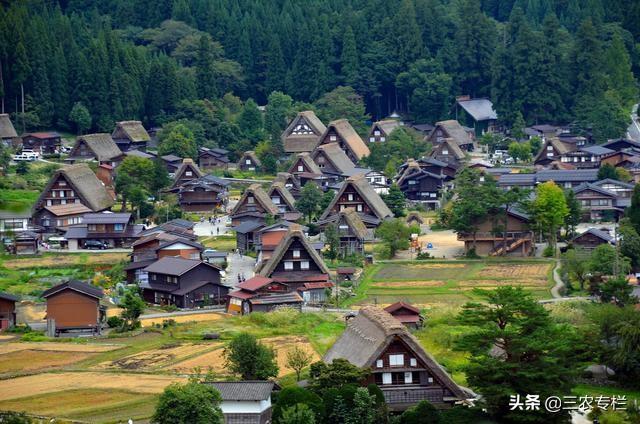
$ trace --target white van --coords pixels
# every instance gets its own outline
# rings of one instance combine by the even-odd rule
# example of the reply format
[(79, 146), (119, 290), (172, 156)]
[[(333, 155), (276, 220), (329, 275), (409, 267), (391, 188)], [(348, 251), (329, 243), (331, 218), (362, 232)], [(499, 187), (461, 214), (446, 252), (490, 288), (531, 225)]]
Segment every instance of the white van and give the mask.
[(39, 155), (38, 153), (30, 150), (23, 150), (21, 153), (13, 155), (12, 158), (15, 161), (34, 161), (38, 159)]

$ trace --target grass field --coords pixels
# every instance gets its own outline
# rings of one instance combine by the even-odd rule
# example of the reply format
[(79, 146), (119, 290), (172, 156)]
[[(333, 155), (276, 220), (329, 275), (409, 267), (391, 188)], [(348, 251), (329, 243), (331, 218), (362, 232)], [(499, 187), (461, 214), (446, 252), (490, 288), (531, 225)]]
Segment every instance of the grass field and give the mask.
[(505, 285), (520, 286), (528, 290), (537, 298), (546, 298), (550, 296), (552, 261), (532, 260), (469, 261), (424, 261), (402, 262), (380, 262), (366, 269), (365, 273), (354, 297), (349, 300), (349, 304), (377, 303), (388, 304), (401, 300), (424, 306), (453, 306), (462, 304), (475, 298), (473, 288), (491, 289)]
[(229, 252), (236, 249), (236, 238), (233, 232), (231, 234), (218, 236), (202, 237), (199, 240), (201, 244), (208, 248), (211, 248), (216, 250)]

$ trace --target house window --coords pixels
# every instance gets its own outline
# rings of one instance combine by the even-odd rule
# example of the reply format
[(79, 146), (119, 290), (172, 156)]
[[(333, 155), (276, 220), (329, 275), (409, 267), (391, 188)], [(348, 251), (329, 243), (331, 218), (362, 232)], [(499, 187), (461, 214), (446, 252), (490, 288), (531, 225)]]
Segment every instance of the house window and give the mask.
[(293, 262), (291, 261), (285, 261), (284, 264), (284, 269), (287, 270), (293, 270)]
[(378, 368), (382, 368), (383, 366), (383, 361), (382, 359), (378, 359), (376, 362), (376, 367)]
[(252, 204), (254, 203), (254, 197), (250, 196), (248, 196), (247, 199), (247, 203)]
[(65, 196), (65, 192), (64, 190), (60, 190), (59, 193), (59, 197), (64, 198)]
[(66, 181), (61, 181), (63, 180), (59, 181), (58, 185), (62, 187), (66, 186), (66, 184), (67, 186)]
[(412, 382), (412, 372), (405, 372), (404, 375), (404, 383), (407, 384), (411, 384)]
[(189, 170), (185, 172), (186, 177), (187, 176), (192, 176), (192, 174), (193, 176), (192, 171), (189, 171)]
[(362, 212), (363, 210), (363, 206), (362, 204), (358, 204), (356, 207), (356, 209), (358, 212)]
[(341, 224), (343, 225), (339, 225), (339, 229), (342, 230), (346, 230), (344, 231), (348, 230), (348, 225)]
[(62, 199), (61, 202), (62, 205), (68, 204), (67, 203), (66, 199)]
[(337, 137), (335, 135), (331, 135), (330, 137), (330, 141), (337, 141)]
[(74, 192), (72, 191), (70, 191), (69, 197), (74, 197)]
[(386, 141), (386, 137), (380, 137), (380, 141), (382, 142)]
[(375, 137), (370, 137), (369, 141), (371, 142), (375, 142)]
[(156, 274), (151, 274), (151, 280), (155, 281), (157, 277)]
[(276, 196), (275, 196), (271, 198), (272, 202), (277, 205), (280, 204), (280, 198)]
[(443, 149), (442, 152), (443, 155), (447, 155), (449, 154), (448, 149)]
[(374, 135), (377, 136), (379, 136), (381, 134), (379, 130), (375, 130), (377, 131), (374, 131)]
[(119, 223), (115, 223), (117, 224), (114, 224), (114, 231), (123, 231), (124, 229), (124, 224)]
[(408, 183), (409, 185), (413, 185), (417, 184), (417, 181), (413, 180), (409, 180)]
[(410, 358), (410, 366), (414, 367), (417, 366), (417, 362), (416, 358)]
[(353, 201), (353, 194), (348, 194), (348, 201)]
[(304, 270), (308, 270), (309, 268), (309, 261), (301, 261), (301, 269)]
[(250, 159), (246, 159), (245, 162), (246, 165), (251, 165), (251, 161)]
[(393, 355), (389, 355), (389, 358), (390, 366), (403, 366), (404, 364), (404, 355), (402, 354), (391, 354)]
[(552, 157), (553, 156), (553, 152), (547, 152), (547, 157)]
[(297, 170), (298, 172), (302, 172), (304, 171), (304, 167), (302, 165), (298, 165)]
[(549, 145), (547, 147), (547, 151), (553, 151), (553, 146)]
[(429, 193), (429, 196), (432, 198), (436, 198), (437, 194), (438, 193)]
[(569, 182), (565, 182), (564, 185), (565, 188), (571, 188), (572, 186), (573, 185)]
[(46, 202), (47, 207), (48, 206), (52, 206), (52, 202), (49, 198)]
[(300, 258), (300, 250), (298, 249), (294, 249), (293, 252), (293, 258)]
[(433, 383), (433, 378), (432, 377), (428, 377), (427, 381), (429, 382), (427, 383)]
[(392, 384), (392, 378), (391, 373), (383, 373), (382, 376), (382, 384)]

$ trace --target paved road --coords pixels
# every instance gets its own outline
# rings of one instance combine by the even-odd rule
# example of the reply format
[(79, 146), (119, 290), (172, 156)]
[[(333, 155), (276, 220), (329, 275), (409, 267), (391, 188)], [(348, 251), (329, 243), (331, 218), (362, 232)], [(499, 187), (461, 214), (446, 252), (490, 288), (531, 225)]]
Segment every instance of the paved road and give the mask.
[(640, 124), (638, 121), (638, 103), (632, 107), (633, 108), (632, 112), (630, 116), (632, 121), (627, 131), (627, 136), (631, 139), (640, 142)]
[(219, 217), (217, 223), (210, 223), (207, 218), (202, 222), (197, 222), (194, 227), (194, 231), (197, 236), (202, 237), (214, 236), (227, 234), (230, 229), (231, 222), (228, 216), (224, 215), (226, 216)]
[(228, 265), (226, 271), (226, 276), (224, 280), (224, 283), (229, 286), (235, 286), (238, 282), (238, 274), (243, 275), (245, 280), (254, 276), (254, 269), (256, 262), (254, 258), (247, 256), (243, 256), (233, 253), (228, 253), (227, 260)]

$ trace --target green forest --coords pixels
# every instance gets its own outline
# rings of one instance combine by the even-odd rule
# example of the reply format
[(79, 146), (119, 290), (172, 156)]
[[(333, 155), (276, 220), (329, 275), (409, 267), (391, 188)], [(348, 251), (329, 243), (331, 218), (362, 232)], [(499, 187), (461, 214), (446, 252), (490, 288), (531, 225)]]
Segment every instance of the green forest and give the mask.
[[(252, 147), (265, 135), (276, 136), (293, 112), (305, 108), (321, 109), (333, 94), (337, 102), (363, 104), (365, 109), (351, 117), (357, 130), (369, 119), (381, 119), (395, 110), (418, 122), (431, 123), (451, 116), (455, 95), (491, 98), (503, 124), (508, 128), (516, 122), (574, 124), (583, 129), (592, 129), (597, 141), (619, 135), (628, 121), (628, 107), (637, 101), (640, 66), (640, 2), (630, 0), (262, 0), (20, 0), (0, 4), (0, 94), (3, 112), (11, 113), (18, 131), (53, 128), (71, 131), (111, 131), (115, 120), (140, 119), (150, 128), (181, 119), (201, 122), (194, 131), (212, 143), (227, 147), (243, 142), (242, 148)], [(280, 102), (271, 123), (242, 128), (243, 107), (252, 109), (245, 116), (250, 122), (257, 106), (268, 104), (269, 100)], [(324, 119), (341, 117), (326, 112)]]

